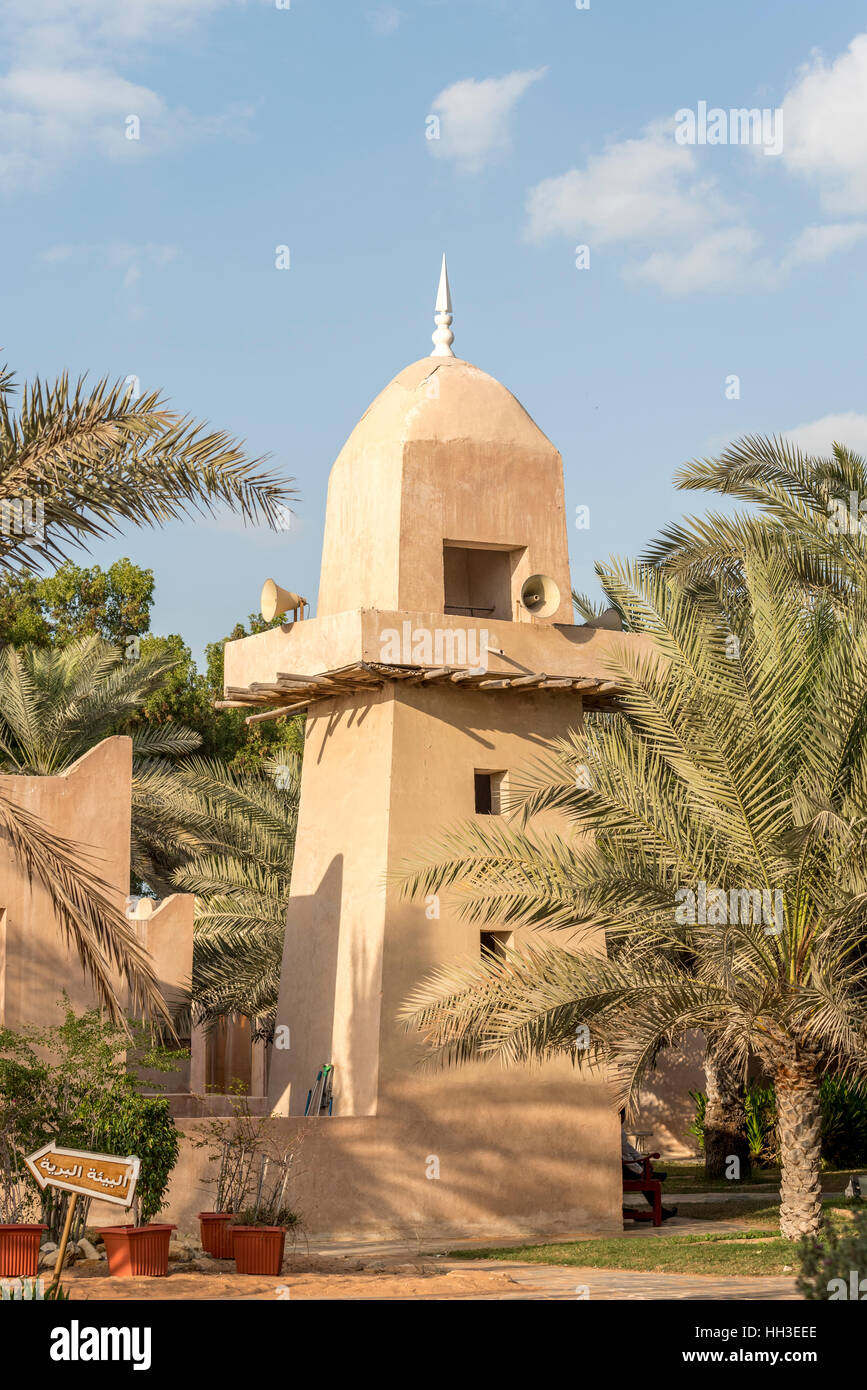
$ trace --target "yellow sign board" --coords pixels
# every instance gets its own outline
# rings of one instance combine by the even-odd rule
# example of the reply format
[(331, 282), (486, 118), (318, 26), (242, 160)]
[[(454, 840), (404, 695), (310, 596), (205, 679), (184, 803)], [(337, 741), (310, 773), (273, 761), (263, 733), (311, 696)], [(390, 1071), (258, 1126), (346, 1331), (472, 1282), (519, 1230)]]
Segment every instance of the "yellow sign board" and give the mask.
[(129, 1207), (132, 1203), (140, 1169), (140, 1160), (137, 1156), (121, 1157), (74, 1150), (49, 1143), (23, 1160), (41, 1188), (50, 1186), (84, 1196), (91, 1197)]

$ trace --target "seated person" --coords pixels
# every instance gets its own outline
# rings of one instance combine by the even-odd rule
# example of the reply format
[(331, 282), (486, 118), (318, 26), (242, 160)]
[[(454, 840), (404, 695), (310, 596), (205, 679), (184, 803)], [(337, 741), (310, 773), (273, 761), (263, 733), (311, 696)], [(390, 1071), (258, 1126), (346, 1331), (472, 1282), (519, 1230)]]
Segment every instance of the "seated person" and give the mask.
[[(620, 1109), (621, 1133), (621, 1150), (623, 1173), (623, 1179), (644, 1178), (644, 1171), (643, 1156), (631, 1145), (627, 1139), (624, 1127), (626, 1116), (626, 1109)], [(677, 1215), (677, 1207), (668, 1208), (663, 1205), (661, 1209), (662, 1220), (664, 1221)], [(651, 1178), (661, 1182), (665, 1180), (667, 1173), (651, 1170)], [(650, 1206), (653, 1206), (653, 1193), (644, 1190), (643, 1195)]]

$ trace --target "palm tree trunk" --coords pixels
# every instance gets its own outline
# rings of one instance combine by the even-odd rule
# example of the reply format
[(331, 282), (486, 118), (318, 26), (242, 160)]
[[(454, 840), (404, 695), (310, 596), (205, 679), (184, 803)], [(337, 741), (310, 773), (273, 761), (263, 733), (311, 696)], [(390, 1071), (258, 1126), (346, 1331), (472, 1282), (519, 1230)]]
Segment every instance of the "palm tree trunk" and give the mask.
[(819, 1079), (814, 1063), (790, 1062), (777, 1069), (774, 1077), (782, 1170), (780, 1227), (783, 1237), (790, 1239), (817, 1235), (822, 1225), (821, 1190), (821, 1113)]
[[(740, 1179), (748, 1178), (751, 1171), (750, 1155), (744, 1104), (744, 1086), (742, 1076), (736, 1068), (717, 1053), (713, 1037), (709, 1037), (705, 1066), (707, 1103), (704, 1120), (705, 1177), (717, 1179), (736, 1177)], [(740, 1162), (733, 1173), (729, 1161), (733, 1156)]]

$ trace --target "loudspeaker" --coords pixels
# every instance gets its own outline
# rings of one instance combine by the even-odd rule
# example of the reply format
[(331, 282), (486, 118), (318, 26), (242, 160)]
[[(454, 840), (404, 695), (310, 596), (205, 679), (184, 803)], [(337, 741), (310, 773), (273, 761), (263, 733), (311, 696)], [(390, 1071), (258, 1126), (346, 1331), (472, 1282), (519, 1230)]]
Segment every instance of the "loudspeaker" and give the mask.
[(298, 594), (284, 589), (277, 585), (273, 579), (268, 579), (263, 586), (260, 598), (260, 610), (262, 618), (266, 621), (270, 622), (276, 617), (291, 610), (303, 609), (307, 604), (307, 600)]
[(560, 589), (551, 577), (539, 573), (529, 577), (522, 586), (520, 600), (525, 609), (536, 617), (548, 617), (557, 611), (560, 605)]
[(623, 631), (621, 617), (619, 611), (613, 607), (604, 610), (599, 616), (591, 620), (585, 622), (584, 626), (600, 630), (619, 631)]

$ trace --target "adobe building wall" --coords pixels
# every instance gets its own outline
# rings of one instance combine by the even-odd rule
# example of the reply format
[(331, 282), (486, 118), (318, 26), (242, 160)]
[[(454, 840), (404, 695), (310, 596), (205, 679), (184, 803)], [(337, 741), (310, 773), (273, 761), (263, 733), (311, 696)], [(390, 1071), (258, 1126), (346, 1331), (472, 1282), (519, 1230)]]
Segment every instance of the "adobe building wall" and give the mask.
[[(115, 736), (103, 740), (60, 774), (53, 776), (0, 775), (4, 795), (48, 826), (56, 834), (81, 847), (82, 861), (104, 883), (103, 894), (123, 914), (130, 894), (130, 846), (132, 774), (132, 742), (128, 736)], [(0, 837), (0, 1023), (13, 1030), (50, 1027), (61, 1022), (60, 1000), (64, 991), (76, 1012), (91, 1009), (99, 1002), (97, 994), (56, 916), (50, 894), (35, 875), (31, 876), (5, 840)], [(130, 923), (152, 957), (155, 975), (166, 1001), (172, 1005), (189, 983), (192, 967), (195, 898), (178, 893), (163, 900), (149, 918)], [(162, 1084), (189, 1090), (190, 1064), (186, 1063), (178, 1074), (154, 1077)], [(194, 1047), (199, 1052), (201, 1039), (195, 1038)]]
[[(129, 889), (132, 753), (131, 739), (119, 736), (104, 740), (58, 776), (1, 776), (4, 794), (66, 838), (80, 844), (91, 857), (90, 868), (108, 884), (107, 896), (123, 912)], [(0, 839), (0, 909), (4, 909), (0, 955), (0, 1021), (15, 1031), (25, 1025), (51, 1026), (61, 1021), (57, 1005), (64, 989), (77, 1010), (94, 1007), (94, 990), (56, 919), (50, 895), (35, 876), (31, 879), (6, 842)]]
[[(613, 1232), (622, 1230), (620, 1178), (596, 1146), (595, 1134), (607, 1128), (608, 1103), (603, 1086), (585, 1089), (577, 1123), (559, 1132), (548, 1124), (541, 1102), (528, 1108), (526, 1125), (515, 1126), (510, 1091), (495, 1085), (486, 1097), (456, 1096), (448, 1109), (428, 1114), (420, 1107), (391, 1116), (306, 1119), (293, 1117), (273, 1120), (276, 1138), (304, 1134), (292, 1196), (308, 1236), (337, 1239), (551, 1236), (573, 1232)], [(182, 1233), (198, 1230), (197, 1212), (214, 1208), (214, 1186), (205, 1182), (217, 1169), (192, 1142), (206, 1133), (206, 1121), (184, 1120), (181, 1155), (172, 1175), (167, 1206), (159, 1219), (174, 1222)], [(94, 1224), (108, 1214), (91, 1209)]]
[[(320, 1122), (329, 1162), (361, 1166), (366, 1175), (361, 1205), (352, 1169), (339, 1179), (347, 1204), (333, 1208), (335, 1221), (384, 1220), (452, 1222), (451, 1230), (524, 1224), (522, 1231), (572, 1229), (590, 1221), (595, 1229), (616, 1229), (620, 1212), (619, 1122), (605, 1079), (579, 1072), (568, 1057), (517, 1069), (482, 1063), (445, 1071), (424, 1070), (422, 1045), (397, 1022), (398, 1008), (428, 973), (450, 962), (479, 959), (479, 925), (460, 919), (446, 892), (437, 903), (406, 899), (390, 876), (417, 862), (431, 840), (474, 816), (474, 770), (507, 771), (514, 777), (534, 753), (580, 718), (580, 704), (566, 691), (492, 693), (486, 698), (457, 688), (389, 686), (386, 690), (330, 700), (308, 716), (298, 832), (277, 1023), (289, 1028), (289, 1047), (272, 1051), (270, 1095), (274, 1113), (300, 1117), (322, 1061), (334, 1064), (334, 1116)], [(425, 1164), (432, 1155), (450, 1175), (451, 1199), (444, 1179), (425, 1179)], [(357, 1134), (373, 1145), (369, 1162), (353, 1141)], [(582, 937), (579, 949), (604, 949), (599, 937)], [(376, 1116), (380, 1129), (359, 1127), (360, 1118)], [(574, 944), (569, 932), (550, 935), (560, 945)]]

